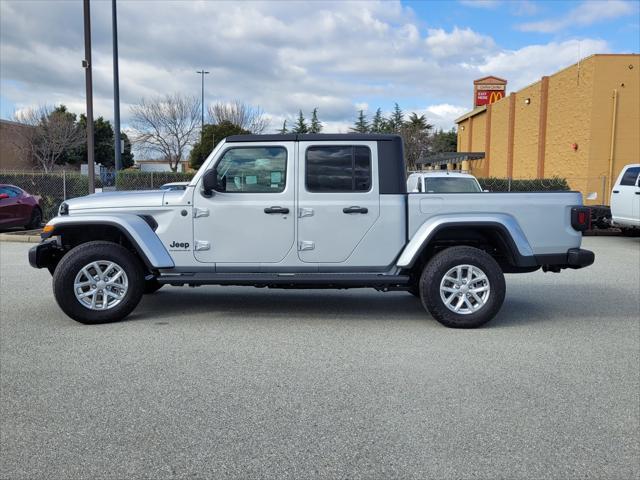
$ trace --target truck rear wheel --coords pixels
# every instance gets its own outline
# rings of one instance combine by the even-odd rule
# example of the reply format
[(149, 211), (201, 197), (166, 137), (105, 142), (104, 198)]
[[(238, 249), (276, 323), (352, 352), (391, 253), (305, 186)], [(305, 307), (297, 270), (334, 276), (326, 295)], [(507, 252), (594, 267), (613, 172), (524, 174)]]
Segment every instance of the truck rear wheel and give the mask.
[(142, 297), (144, 286), (144, 271), (138, 258), (123, 246), (111, 242), (93, 241), (82, 244), (68, 252), (59, 262), (53, 276), (53, 289), (56, 300), (61, 309), (71, 318), (84, 324), (96, 324), (117, 321), (126, 317), (137, 305)]
[(448, 248), (434, 256), (425, 267), (420, 279), (420, 293), (423, 306), (438, 321), (447, 327), (458, 328), (477, 328), (493, 318), (502, 306), (506, 291), (503, 272), (497, 262), (487, 253), (477, 248), (462, 246)]

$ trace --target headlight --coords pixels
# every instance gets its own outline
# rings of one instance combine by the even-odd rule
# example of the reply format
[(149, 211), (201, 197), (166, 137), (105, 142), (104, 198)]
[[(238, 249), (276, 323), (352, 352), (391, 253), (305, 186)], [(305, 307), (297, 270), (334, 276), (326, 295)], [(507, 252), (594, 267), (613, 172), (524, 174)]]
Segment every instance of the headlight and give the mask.
[(69, 211), (69, 208), (67, 203), (66, 202), (62, 202), (60, 206), (58, 211), (58, 215), (68, 215)]

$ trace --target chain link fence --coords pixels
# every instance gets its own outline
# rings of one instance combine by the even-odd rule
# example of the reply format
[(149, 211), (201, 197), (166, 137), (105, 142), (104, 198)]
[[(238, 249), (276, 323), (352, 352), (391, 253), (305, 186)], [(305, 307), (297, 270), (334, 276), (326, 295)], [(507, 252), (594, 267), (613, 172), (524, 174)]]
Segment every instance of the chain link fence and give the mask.
[[(40, 196), (44, 221), (48, 220), (57, 214), (57, 209), (63, 200), (88, 195), (88, 177), (76, 171), (37, 172), (11, 171), (0, 171), (0, 184), (9, 184), (17, 186), (34, 195)], [(587, 204), (604, 204), (608, 203), (607, 187), (607, 178), (604, 176), (594, 177), (551, 178), (539, 179), (505, 178), (478, 178), (483, 189), (492, 192), (524, 192), (577, 190), (581, 192)], [(118, 172), (101, 171), (95, 180), (96, 191), (139, 190), (150, 190), (159, 188), (166, 183), (190, 181), (195, 173), (153, 172), (146, 172), (126, 170)]]

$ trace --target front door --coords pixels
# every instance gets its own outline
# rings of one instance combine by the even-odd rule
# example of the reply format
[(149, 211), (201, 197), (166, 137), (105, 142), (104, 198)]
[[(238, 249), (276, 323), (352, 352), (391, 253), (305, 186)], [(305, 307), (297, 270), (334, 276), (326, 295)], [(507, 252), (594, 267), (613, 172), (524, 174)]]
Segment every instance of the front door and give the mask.
[(301, 261), (307, 263), (348, 263), (348, 258), (376, 221), (380, 211), (377, 163), (377, 142), (342, 142), (314, 144), (313, 142), (299, 142), (298, 205), (298, 256)]
[(210, 197), (204, 196), (200, 182), (194, 196), (194, 255), (199, 262), (214, 262), (218, 264), (233, 264), (258, 265), (262, 263), (275, 263), (281, 261), (294, 246), (295, 228), (295, 154), (293, 141), (276, 145), (262, 146), (250, 144), (240, 147), (230, 147), (222, 152), (215, 167), (219, 186)]

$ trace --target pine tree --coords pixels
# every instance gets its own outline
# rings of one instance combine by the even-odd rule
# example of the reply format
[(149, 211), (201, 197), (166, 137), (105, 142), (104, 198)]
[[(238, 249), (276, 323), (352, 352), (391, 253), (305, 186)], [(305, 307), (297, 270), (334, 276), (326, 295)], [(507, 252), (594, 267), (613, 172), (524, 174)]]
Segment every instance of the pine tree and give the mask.
[(375, 116), (374, 116), (371, 124), (370, 131), (373, 133), (382, 133), (385, 131), (383, 130), (384, 124), (384, 118), (382, 115), (382, 111), (379, 107), (376, 111)]
[(360, 110), (359, 113), (358, 118), (354, 125), (351, 129), (351, 131), (361, 133), (369, 133), (369, 124), (367, 120), (363, 110)]
[(404, 123), (404, 114), (397, 102), (394, 105), (394, 110), (391, 116), (390, 120), (394, 133), (398, 133)]
[(307, 133), (309, 132), (309, 128), (303, 115), (302, 111), (300, 109), (299, 114), (299, 116), (295, 126), (292, 130), (293, 133), (298, 133), (302, 134)]
[(286, 124), (287, 124), (287, 122), (285, 118), (282, 128), (279, 131), (280, 134), (286, 134), (288, 132)]
[(309, 133), (320, 133), (322, 130), (322, 124), (319, 120), (317, 114), (318, 107), (315, 107), (312, 113), (311, 123), (309, 131)]

